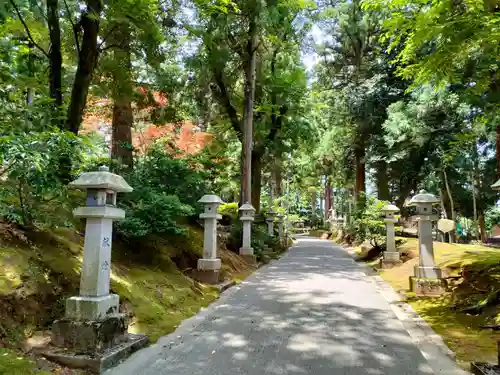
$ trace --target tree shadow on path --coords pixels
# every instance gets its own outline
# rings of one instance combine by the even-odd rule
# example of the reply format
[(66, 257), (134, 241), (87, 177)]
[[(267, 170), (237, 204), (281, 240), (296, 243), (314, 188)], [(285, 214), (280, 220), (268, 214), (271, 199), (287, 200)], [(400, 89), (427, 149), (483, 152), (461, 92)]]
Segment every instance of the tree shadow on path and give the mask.
[[(366, 278), (359, 267), (340, 249), (332, 247), (331, 242), (303, 240), (281, 259), (260, 270), (241, 285), (240, 289), (215, 304), (203, 321), (187, 333), (177, 337), (175, 333), (160, 340), (161, 350), (140, 373), (148, 375), (159, 374), (221, 375), (246, 374), (291, 374), (402, 375), (433, 374), (426, 361), (388, 305), (377, 292), (374, 285)], [(126, 374), (117, 370), (116, 374)]]

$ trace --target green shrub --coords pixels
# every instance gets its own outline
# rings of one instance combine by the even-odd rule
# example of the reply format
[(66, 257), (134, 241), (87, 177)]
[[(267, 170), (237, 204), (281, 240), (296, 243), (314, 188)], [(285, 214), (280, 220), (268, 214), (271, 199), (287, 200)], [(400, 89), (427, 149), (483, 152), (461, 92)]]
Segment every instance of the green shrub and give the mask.
[(126, 237), (141, 237), (153, 234), (184, 234), (184, 229), (177, 225), (177, 221), (180, 217), (192, 215), (195, 210), (189, 205), (181, 203), (177, 196), (171, 195), (156, 191), (149, 186), (137, 186), (128, 198), (128, 199), (120, 205), (127, 210), (126, 219), (117, 223), (117, 229), (119, 233)]
[(160, 143), (152, 146), (145, 155), (135, 159), (133, 171), (123, 175), (132, 186), (149, 186), (156, 191), (162, 192), (168, 195), (176, 195), (182, 203), (187, 204), (193, 207), (200, 207), (197, 201), (212, 188), (210, 184), (209, 173), (204, 167), (201, 161), (194, 157), (189, 156), (181, 158), (176, 156), (175, 152), (169, 152), (164, 149), (164, 145)]
[(71, 210), (80, 194), (69, 192), (66, 185), (67, 181), (62, 181), (60, 171), (71, 165), (82, 165), (84, 161), (83, 151), (87, 145), (85, 139), (68, 132), (62, 132), (56, 129), (44, 132), (33, 132), (0, 136), (0, 163), (3, 167), (0, 171), (3, 178), (0, 190), (0, 214), (7, 220), (28, 227), (36, 227), (66, 225), (72, 225), (72, 219)]
[(491, 231), (494, 225), (500, 224), (500, 208), (498, 207), (493, 207), (491, 208), (485, 212), (485, 218), (486, 230)]
[(221, 205), (218, 210), (218, 213), (223, 216), (229, 217), (232, 220), (230, 221), (234, 221), (238, 220), (238, 211), (239, 207), (237, 202), (234, 202), (230, 203), (226, 203)]
[[(251, 245), (257, 257), (259, 260), (266, 246), (273, 248), (275, 247), (275, 241), (279, 241), (269, 235), (267, 231), (267, 225), (263, 223), (254, 223), (252, 226), (252, 234)], [(228, 243), (227, 248), (237, 253), (241, 246), (242, 234), (242, 223), (238, 221), (232, 224)]]
[(379, 246), (384, 243), (386, 231), (383, 212), (380, 210), (388, 203), (367, 195), (366, 200), (366, 204), (363, 211), (355, 213), (354, 218), (351, 225), (347, 227), (347, 233), (353, 238), (359, 241), (369, 240), (373, 246)]
[(210, 188), (207, 180), (208, 176), (194, 158), (178, 158), (164, 149), (161, 145), (156, 144), (143, 156), (136, 158), (133, 169), (124, 174), (124, 178), (135, 190), (131, 193), (124, 194), (120, 199), (120, 204), (127, 212), (126, 218), (117, 224), (118, 233), (126, 237), (140, 237), (155, 234), (184, 234), (184, 229), (177, 223), (181, 218), (195, 215), (201, 208), (197, 202)]

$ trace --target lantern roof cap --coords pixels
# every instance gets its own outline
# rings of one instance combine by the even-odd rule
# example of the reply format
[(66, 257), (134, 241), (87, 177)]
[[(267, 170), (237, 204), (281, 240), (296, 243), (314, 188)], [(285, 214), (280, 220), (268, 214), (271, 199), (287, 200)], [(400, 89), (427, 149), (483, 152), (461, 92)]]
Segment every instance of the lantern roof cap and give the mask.
[(247, 202), (248, 203), (243, 204), (239, 209), (239, 211), (255, 211), (255, 209), (251, 204)]
[(212, 194), (206, 194), (197, 202), (205, 204), (216, 203), (220, 203), (218, 204), (224, 203), (219, 196)]
[(132, 192), (133, 188), (128, 184), (122, 176), (109, 172), (109, 168), (106, 166), (101, 166), (98, 171), (94, 171), (82, 173), (76, 180), (71, 182), (68, 186), (71, 188), (82, 189), (106, 189), (113, 190), (117, 192)]
[(500, 190), (500, 179), (498, 180), (492, 185), (491, 186), (492, 189), (495, 190)]
[(388, 213), (395, 213), (400, 211), (398, 207), (392, 204), (388, 204), (381, 208), (381, 211)]
[(412, 198), (409, 203), (410, 205), (427, 204), (435, 204), (439, 203), (439, 199), (434, 195), (426, 192), (425, 190), (421, 190), (418, 194), (413, 197)]

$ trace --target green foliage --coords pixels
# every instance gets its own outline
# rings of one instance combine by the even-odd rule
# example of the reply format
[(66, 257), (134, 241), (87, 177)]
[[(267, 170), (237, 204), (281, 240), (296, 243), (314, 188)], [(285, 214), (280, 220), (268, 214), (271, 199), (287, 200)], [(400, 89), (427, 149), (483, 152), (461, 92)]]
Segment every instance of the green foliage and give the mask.
[(133, 170), (123, 176), (134, 189), (132, 193), (125, 194), (120, 201), (122, 206), (127, 212), (126, 218), (117, 225), (118, 231), (126, 237), (139, 237), (151, 234), (161, 234), (165, 233), (182, 234), (184, 230), (176, 224), (180, 218), (193, 215), (199, 207), (198, 201), (210, 188), (206, 180), (206, 172), (197, 165), (194, 160), (187, 158), (177, 158), (159, 145), (155, 145), (144, 156), (137, 158)]
[(192, 215), (195, 210), (190, 206), (182, 203), (176, 195), (167, 195), (150, 186), (143, 186), (139, 185), (131, 195), (122, 205), (127, 211), (126, 219), (118, 223), (117, 228), (119, 233), (127, 237), (141, 237), (153, 234), (184, 234), (184, 229), (177, 225), (177, 220), (182, 217)]
[[(58, 177), (61, 163), (66, 163), (68, 159), (73, 163), (81, 163), (85, 140), (69, 133), (52, 130), (44, 132), (21, 133), (0, 137), (0, 162), (3, 166), (1, 173), (3, 177), (0, 190), (0, 213), (5, 219), (25, 226), (70, 225), (72, 219), (68, 214), (72, 205), (69, 193), (64, 183)], [(62, 160), (61, 155), (69, 157)]]
[(232, 221), (234, 221), (238, 220), (238, 204), (237, 202), (233, 202), (231, 203), (227, 203), (223, 204), (219, 207), (218, 211), (220, 215), (229, 217)]
[(419, 1), (407, 0), (370, 0), (363, 2), (366, 9), (382, 9), (390, 12), (385, 22), (386, 32), (385, 37), (390, 40), (392, 47), (403, 45), (397, 56), (401, 74), (414, 80), (414, 85), (437, 81), (441, 83), (475, 83), (470, 89), (480, 93), (490, 85), (491, 79), (496, 76), (491, 72), (499, 70), (495, 63), (498, 55), (500, 36), (497, 30), (499, 21), (495, 2), (487, 2), (480, 0), (473, 0), (460, 3), (449, 0), (427, 4)]
[(490, 208), (489, 210), (485, 212), (485, 218), (486, 228), (488, 231), (492, 231), (493, 226), (498, 225), (500, 224), (500, 207), (495, 206), (495, 207)]
[(385, 240), (385, 232), (386, 234), (385, 224), (383, 220), (383, 215), (381, 208), (385, 206), (388, 202), (380, 201), (370, 196), (367, 196), (365, 209), (360, 212), (356, 213), (351, 225), (348, 230), (352, 237), (360, 241), (369, 240), (373, 246), (380, 246)]
[[(279, 240), (275, 236), (274, 238), (269, 235), (267, 229), (267, 224), (254, 222), (252, 226), (252, 232), (251, 245), (254, 250), (254, 254), (260, 259), (264, 250), (268, 246), (273, 249), (280, 250)], [(242, 232), (243, 228), (241, 221), (237, 221), (232, 224), (229, 239), (228, 248), (235, 252), (238, 252), (238, 250), (241, 246)]]

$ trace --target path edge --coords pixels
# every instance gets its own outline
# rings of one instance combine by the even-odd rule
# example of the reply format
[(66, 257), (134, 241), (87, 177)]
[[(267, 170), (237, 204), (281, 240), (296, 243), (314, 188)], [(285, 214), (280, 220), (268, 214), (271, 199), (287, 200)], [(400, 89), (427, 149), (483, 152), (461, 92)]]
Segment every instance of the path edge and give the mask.
[(394, 288), (379, 275), (378, 271), (359, 261), (357, 254), (351, 249), (338, 244), (332, 243), (342, 249), (355, 260), (357, 265), (364, 269), (366, 277), (375, 284), (377, 290), (389, 305), (396, 316), (401, 322), (408, 333), (430, 365), (433, 370), (436, 374), (451, 375), (467, 375), (471, 373), (461, 368), (456, 361), (456, 353), (451, 350), (444, 341), (442, 337), (436, 333), (433, 329), (402, 297)]

